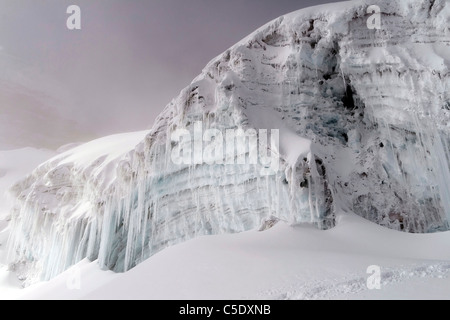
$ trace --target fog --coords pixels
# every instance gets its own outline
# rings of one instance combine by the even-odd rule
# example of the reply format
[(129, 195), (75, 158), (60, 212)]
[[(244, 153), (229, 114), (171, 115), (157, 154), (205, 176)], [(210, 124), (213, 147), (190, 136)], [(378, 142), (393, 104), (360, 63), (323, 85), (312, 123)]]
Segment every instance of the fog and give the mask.
[[(60, 116), (94, 137), (117, 132), (134, 131), (149, 128), (164, 106), (197, 76), (210, 60), (263, 24), (283, 14), (308, 6), (332, 1), (286, 0), (229, 0), (225, 1), (209, 0), (70, 0), (0, 0), (0, 86), (0, 96), (5, 86), (21, 87), (22, 93), (27, 92)], [(67, 6), (77, 4), (81, 9), (81, 30), (67, 30), (66, 21), (69, 16), (66, 12)], [(0, 116), (5, 104), (9, 104), (9, 109), (21, 107), (14, 95), (8, 95), (0, 106)], [(28, 107), (33, 109), (33, 104), (29, 103)]]

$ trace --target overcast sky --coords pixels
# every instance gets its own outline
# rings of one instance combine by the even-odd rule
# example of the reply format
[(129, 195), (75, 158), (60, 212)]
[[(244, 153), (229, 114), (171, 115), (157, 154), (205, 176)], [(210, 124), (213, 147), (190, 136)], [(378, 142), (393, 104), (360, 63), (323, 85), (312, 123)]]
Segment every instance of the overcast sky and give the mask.
[[(334, 1), (326, 0), (120, 0), (0, 0), (0, 46), (2, 53), (14, 57), (16, 63), (12, 72), (29, 82), (46, 89), (47, 93), (60, 99), (57, 107), (65, 115), (84, 125), (97, 128), (99, 135), (149, 128), (163, 107), (197, 76), (210, 60), (259, 27), (280, 15), (305, 7)], [(81, 7), (82, 31), (70, 31), (66, 28), (67, 8), (72, 3)]]

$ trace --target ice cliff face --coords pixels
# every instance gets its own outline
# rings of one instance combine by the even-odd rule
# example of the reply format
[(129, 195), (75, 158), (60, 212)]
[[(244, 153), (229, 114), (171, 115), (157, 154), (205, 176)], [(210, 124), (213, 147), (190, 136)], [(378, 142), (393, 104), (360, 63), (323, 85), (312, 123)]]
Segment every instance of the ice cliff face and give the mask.
[[(374, 2), (353, 1), (303, 10), (282, 17), (263, 27), (212, 61), (203, 71), (162, 113), (149, 133), (137, 144), (135, 135), (124, 151), (111, 156), (108, 150), (114, 151), (114, 144), (102, 154), (95, 145), (104, 146), (102, 140), (90, 147), (79, 147), (40, 166), (33, 175), (14, 187), (17, 204), (13, 217), (13, 235), (10, 242), (13, 262), (18, 266), (23, 264), (46, 280), (85, 257), (98, 260), (102, 267), (120, 272), (125, 271), (167, 246), (201, 235), (238, 232), (260, 227), (265, 220), (277, 218), (294, 223), (312, 223), (323, 229), (335, 226), (335, 211), (350, 210), (376, 223), (399, 230), (422, 233), (449, 230), (450, 208), (450, 29), (450, 3), (444, 0), (428, 1), (408, 0)], [(280, 170), (271, 172), (262, 164), (244, 165), (210, 164), (177, 165), (171, 159), (171, 152), (177, 143), (170, 138), (177, 129), (192, 131), (201, 120), (203, 129), (280, 129), (280, 147), (268, 146), (267, 154), (280, 154)], [(381, 7), (381, 29), (369, 29), (367, 25), (369, 4)]]

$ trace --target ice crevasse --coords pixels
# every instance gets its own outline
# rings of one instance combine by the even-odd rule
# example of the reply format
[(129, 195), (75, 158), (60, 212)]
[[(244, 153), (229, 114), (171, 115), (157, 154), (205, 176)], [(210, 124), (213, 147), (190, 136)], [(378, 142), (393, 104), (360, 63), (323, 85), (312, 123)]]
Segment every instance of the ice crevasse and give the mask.
[[(280, 219), (293, 223), (311, 223), (324, 230), (335, 226), (335, 213), (340, 210), (349, 210), (378, 224), (404, 232), (425, 233), (449, 230), (450, 208), (450, 2), (445, 0), (427, 1), (410, 0), (396, 1), (345, 2), (301, 10), (281, 17), (267, 24), (210, 62), (198, 77), (167, 106), (150, 131), (112, 136), (94, 141), (61, 154), (38, 167), (31, 175), (12, 188), (17, 203), (12, 213), (12, 234), (9, 244), (12, 264), (23, 271), (30, 280), (51, 278), (86, 257), (99, 263), (102, 268), (120, 272), (126, 271), (166, 247), (202, 235), (240, 232), (257, 228), (268, 219)], [(267, 174), (262, 164), (243, 165), (209, 164), (178, 165), (171, 161), (172, 133), (179, 129), (191, 131), (200, 121), (203, 129), (217, 129), (223, 132), (232, 129), (279, 129), (280, 144), (277, 150), (269, 146), (266, 154), (280, 154), (280, 169)], [(378, 5), (381, 10), (381, 29), (368, 29), (368, 5)]]

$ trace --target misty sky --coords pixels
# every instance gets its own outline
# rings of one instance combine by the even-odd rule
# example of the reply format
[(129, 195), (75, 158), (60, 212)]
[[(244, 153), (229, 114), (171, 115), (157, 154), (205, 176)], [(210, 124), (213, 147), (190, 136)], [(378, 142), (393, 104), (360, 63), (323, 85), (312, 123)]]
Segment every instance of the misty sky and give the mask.
[[(97, 136), (116, 132), (133, 131), (149, 128), (163, 107), (197, 76), (210, 60), (262, 25), (283, 14), (305, 7), (335, 1), (327, 0), (131, 0), (0, 0), (0, 52), (12, 61), (8, 67), (1, 67), (0, 71), (36, 90), (40, 90), (54, 98), (59, 112), (88, 128), (95, 128)], [(82, 12), (82, 31), (69, 31), (66, 27), (67, 7), (72, 4), (80, 5)]]

